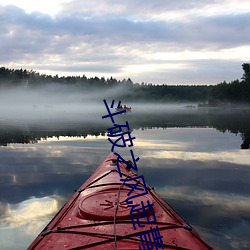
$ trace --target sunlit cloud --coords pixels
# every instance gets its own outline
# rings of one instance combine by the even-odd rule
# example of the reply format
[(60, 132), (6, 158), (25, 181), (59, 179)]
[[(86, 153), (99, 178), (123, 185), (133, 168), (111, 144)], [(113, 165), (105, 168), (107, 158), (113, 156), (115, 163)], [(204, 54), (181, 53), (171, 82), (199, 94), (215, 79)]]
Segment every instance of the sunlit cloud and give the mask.
[[(245, 53), (245, 52), (250, 50), (250, 46), (239, 46), (241, 47), (237, 47), (228, 49), (224, 49), (217, 51), (210, 51), (205, 49), (198, 51), (191, 51), (187, 50), (173, 53), (174, 52), (159, 53), (151, 54), (152, 58), (153, 59), (157, 61), (165, 61), (169, 62), (173, 61), (173, 67), (180, 67), (182, 66), (182, 68), (191, 67), (191, 64), (187, 64), (193, 60), (205, 60), (208, 58), (211, 60), (238, 60), (239, 56), (244, 60), (248, 61), (249, 59), (250, 61), (250, 56)], [(178, 61), (183, 61), (184, 59), (187, 63), (182, 65), (179, 64), (178, 65)], [(171, 64), (167, 64), (171, 69)], [(174, 63), (175, 61), (176, 63), (175, 65)]]
[(40, 1), (22, 0), (23, 1), (15, 0), (1, 0), (1, 4), (6, 5), (14, 5), (19, 7), (23, 9), (28, 13), (37, 12), (45, 13), (53, 16), (57, 14), (63, 7), (63, 4), (68, 1), (66, 0), (52, 0), (54, 1), (46, 0)]
[(243, 0), (240, 5), (235, 0), (205, 1), (183, 1), (167, 2), (162, 0), (141, 2), (132, 0), (121, 2), (110, 0), (101, 1), (91, 0), (81, 1), (77, 0), (69, 1), (58, 0), (49, 3), (45, 1), (39, 2), (30, 1), (2, 0), (0, 7), (0, 37), (1, 41), (0, 50), (1, 57), (0, 62), (5, 67), (34, 69), (42, 73), (65, 75), (78, 75), (114, 77), (121, 79), (130, 77), (136, 82), (197, 84), (216, 83), (226, 80), (230, 81), (242, 77), (241, 63), (250, 60), (249, 55), (244, 52), (249, 50), (249, 24), (250, 17), (249, 10), (250, 6), (249, 1)]

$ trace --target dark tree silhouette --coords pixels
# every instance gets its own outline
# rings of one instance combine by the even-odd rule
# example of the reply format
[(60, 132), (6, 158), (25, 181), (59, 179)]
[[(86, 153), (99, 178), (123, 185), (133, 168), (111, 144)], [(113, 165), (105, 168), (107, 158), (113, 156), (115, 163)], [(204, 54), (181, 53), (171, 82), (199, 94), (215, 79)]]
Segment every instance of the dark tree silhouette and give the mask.
[(116, 98), (120, 98), (121, 101), (130, 102), (143, 101), (156, 102), (189, 101), (207, 103), (208, 101), (210, 106), (224, 105), (230, 103), (250, 103), (250, 64), (245, 62), (242, 66), (244, 72), (242, 77), (242, 81), (236, 80), (229, 83), (223, 82), (213, 86), (196, 85), (189, 86), (181, 85), (169, 85), (165, 84), (159, 85), (154, 85), (151, 83), (134, 83), (130, 78), (121, 80), (118, 80), (112, 77), (106, 79), (104, 78), (94, 77), (88, 78), (84, 75), (80, 76), (74, 76), (60, 77), (57, 75), (53, 76), (39, 73), (33, 70), (19, 69), (10, 69), (3, 67), (0, 68), (0, 86), (9, 87), (22, 86), (26, 88), (36, 88), (42, 86), (49, 85), (54, 83), (68, 85), (75, 87), (84, 92), (96, 89), (110, 89), (120, 86), (128, 91), (121, 91)]
[(241, 65), (243, 66), (242, 67), (244, 72), (243, 77), (242, 76), (243, 81), (248, 82), (250, 81), (250, 64), (249, 63), (245, 63)]

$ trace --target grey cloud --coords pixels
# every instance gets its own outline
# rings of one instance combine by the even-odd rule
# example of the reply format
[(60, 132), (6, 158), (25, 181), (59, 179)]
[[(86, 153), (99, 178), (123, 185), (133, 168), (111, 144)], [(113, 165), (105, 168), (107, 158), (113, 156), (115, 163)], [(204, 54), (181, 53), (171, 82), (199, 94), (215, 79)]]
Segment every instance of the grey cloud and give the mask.
[(230, 15), (225, 15), (208, 17), (200, 18), (195, 18), (190, 25), (183, 26), (183, 30), (185, 30), (185, 33), (189, 33), (186, 36), (190, 43), (192, 41), (194, 44), (199, 43), (207, 44), (213, 47), (222, 48), (239, 46), (244, 45), (248, 45), (250, 38), (250, 29), (248, 24), (250, 21), (250, 13), (244, 13), (246, 14)]
[(2, 30), (6, 32), (11, 29), (17, 30), (15, 32), (27, 35), (27, 44), (32, 45), (32, 41), (36, 44), (40, 42), (35, 39), (39, 38), (41, 44), (46, 45), (52, 45), (51, 41), (54, 36), (61, 36), (65, 35), (71, 43), (74, 43), (75, 37), (84, 41), (91, 43), (97, 42), (102, 43), (102, 40), (106, 40), (111, 45), (122, 43), (145, 42), (143, 43), (161, 41), (167, 43), (175, 43), (182, 47), (186, 47), (191, 48), (196, 46), (201, 47), (213, 46), (222, 47), (233, 47), (248, 44), (250, 37), (248, 22), (250, 22), (250, 13), (238, 15), (232, 15), (212, 17), (197, 17), (191, 20), (187, 23), (182, 22), (150, 21), (136, 21), (129, 18), (115, 17), (102, 17), (88, 18), (59, 16), (54, 19), (47, 15), (43, 15), (39, 13), (35, 13), (27, 14), (18, 8), (7, 6), (2, 9), (2, 19), (6, 20), (1, 25)]
[(65, 4), (65, 9), (61, 12), (65, 15), (73, 15), (88, 16), (88, 17), (95, 16), (106, 16), (107, 13), (117, 16), (121, 16), (144, 17), (149, 17), (156, 13), (157, 15), (171, 11), (182, 10), (195, 9), (208, 4), (219, 3), (215, 1), (203, 0), (205, 1), (191, 0), (187, 1), (185, 0), (171, 1), (153, 0), (155, 1), (147, 0), (142, 2), (138, 0), (127, 0), (126, 2), (122, 1), (118, 2), (114, 0), (105, 0), (101, 2), (97, 0), (90, 0), (82, 1), (78, 0), (74, 0)]
[[(71, 11), (68, 5), (64, 5), (68, 12), (61, 12), (55, 17), (36, 12), (29, 14), (23, 10), (14, 6), (0, 6), (0, 63), (6, 64), (12, 61), (16, 62), (20, 61), (35, 62), (37, 69), (46, 69), (77, 72), (78, 71), (115, 73), (122, 72), (125, 65), (137, 65), (151, 63), (165, 63), (156, 60), (143, 57), (144, 52), (150, 53), (155, 52), (159, 53), (168, 51), (173, 52), (186, 50), (195, 51), (203, 49), (212, 50), (231, 48), (249, 44), (250, 36), (249, 24), (250, 20), (250, 13), (236, 15), (196, 16), (187, 21), (175, 20), (176, 21), (149, 19), (136, 19), (133, 13), (155, 13), (160, 9), (164, 11), (181, 7), (186, 8), (197, 8), (200, 3), (195, 0), (188, 3), (182, 0), (177, 3), (161, 1), (146, 1), (142, 7), (138, 1), (129, 1), (126, 5), (119, 3), (114, 4), (114, 12), (111, 7), (114, 2), (110, 0), (97, 7), (97, 12), (109, 6), (108, 10), (92, 17), (88, 12), (96, 1), (86, 2), (89, 4), (81, 15), (70, 15)], [(215, 83), (224, 80), (225, 76), (231, 79), (235, 79), (236, 71), (226, 74), (226, 71), (215, 69), (208, 65), (212, 62), (208, 59), (203, 61), (184, 61), (192, 67), (185, 69), (167, 70), (156, 72), (145, 72), (143, 78), (135, 81), (150, 81), (155, 82), (152, 77), (160, 79), (175, 79), (177, 74), (185, 82), (190, 81), (201, 82), (200, 72), (208, 72), (208, 67), (210, 67), (210, 80)], [(71, 4), (82, 13), (82, 1), (73, 1)], [(217, 60), (218, 65), (226, 65), (225, 69), (231, 68), (232, 62), (222, 61), (222, 64)], [(54, 56), (59, 56), (59, 61), (50, 60)], [(241, 64), (238, 60), (232, 64)], [(211, 69), (214, 75), (211, 80)], [(129, 77), (140, 77), (134, 74)], [(131, 14), (127, 12), (130, 8)]]

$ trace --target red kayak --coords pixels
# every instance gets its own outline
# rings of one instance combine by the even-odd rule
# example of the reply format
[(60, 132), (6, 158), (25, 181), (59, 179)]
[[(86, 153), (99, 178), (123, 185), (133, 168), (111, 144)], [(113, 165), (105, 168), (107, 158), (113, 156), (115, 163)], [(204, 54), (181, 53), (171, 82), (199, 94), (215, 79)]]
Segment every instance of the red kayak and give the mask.
[(165, 202), (150, 186), (145, 183), (143, 176), (139, 176), (130, 168), (124, 163), (120, 161), (117, 168), (117, 157), (114, 153), (110, 153), (93, 174), (75, 193), (72, 197), (38, 236), (28, 249), (106, 249), (124, 249), (122, 250), (145, 249), (212, 249), (189, 224), (174, 211), (172, 207)]

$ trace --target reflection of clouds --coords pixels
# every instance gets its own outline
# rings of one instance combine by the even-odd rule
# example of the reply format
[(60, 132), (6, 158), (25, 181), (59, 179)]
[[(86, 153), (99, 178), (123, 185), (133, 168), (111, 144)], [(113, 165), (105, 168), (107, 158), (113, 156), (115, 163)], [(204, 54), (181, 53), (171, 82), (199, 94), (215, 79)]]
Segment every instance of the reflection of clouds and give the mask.
[(136, 146), (141, 147), (147, 149), (157, 149), (155, 148), (164, 149), (172, 150), (175, 149), (180, 149), (185, 150), (185, 144), (181, 144), (174, 142), (170, 142), (162, 141), (162, 143), (158, 142), (160, 141), (154, 142), (154, 141), (138, 139), (135, 143)]
[[(236, 235), (243, 231), (248, 232), (250, 231), (250, 225), (244, 226), (243, 227), (240, 223), (237, 227), (235, 224), (233, 228), (232, 226), (232, 231), (228, 228), (230, 230), (225, 233), (205, 228), (201, 227), (195, 225), (194, 227), (205, 240), (210, 243), (212, 242), (212, 247), (213, 245), (214, 249), (219, 249), (223, 250), (225, 249), (229, 250), (230, 249), (235, 250), (250, 249), (250, 239), (246, 237), (247, 238), (237, 237)], [(233, 233), (236, 232), (236, 234)]]
[(187, 187), (165, 187), (161, 188), (157, 188), (157, 193), (167, 200), (172, 199), (183, 201), (187, 203), (191, 203), (198, 204), (201, 206), (216, 206), (221, 208), (217, 212), (216, 216), (219, 214), (226, 214), (224, 215), (233, 214), (237, 215), (244, 214), (249, 214), (250, 208), (250, 198), (248, 197), (232, 194), (228, 194), (216, 192), (203, 191), (200, 189), (195, 190), (191, 188)]
[(88, 135), (85, 137), (81, 136), (77, 137), (63, 136), (56, 137), (56, 136), (51, 137), (44, 139), (41, 140), (41, 142), (45, 142), (62, 141), (71, 141), (69, 142), (77, 141), (81, 141), (98, 140), (96, 139), (101, 140), (107, 140), (108, 138), (108, 136), (106, 135), (100, 135), (96, 136), (92, 135)]
[(6, 205), (5, 216), (0, 219), (0, 223), (3, 224), (7, 225), (12, 228), (19, 227), (25, 224), (26, 224), (26, 233), (30, 233), (33, 234), (33, 230), (30, 230), (35, 224), (45, 218), (49, 217), (57, 212), (59, 208), (57, 199), (54, 197), (45, 197), (41, 198), (33, 198), (14, 205), (10, 204)]
[(219, 192), (211, 192), (198, 189), (193, 189), (189, 187), (165, 187), (161, 188), (157, 188), (157, 192), (179, 212), (188, 222), (192, 224), (203, 237), (206, 241), (211, 243), (214, 249), (250, 249), (250, 217), (249, 213), (250, 209), (250, 198), (239, 195), (221, 193)]
[(1, 219), (4, 215), (6, 210), (6, 205), (7, 207), (6, 203), (0, 202), (0, 221)]
[[(12, 150), (8, 152), (7, 151), (1, 165), (11, 165), (12, 167), (4, 170), (6, 175), (16, 175), (16, 177), (11, 179), (12, 185), (20, 181), (18, 178), (18, 171), (17, 169), (20, 164), (24, 166), (23, 171), (28, 170), (26, 175), (37, 174), (41, 175), (44, 174), (72, 174), (91, 173), (106, 156), (110, 151), (110, 144), (107, 139), (103, 140), (102, 138), (90, 139), (80, 139), (71, 138), (71, 140), (60, 140), (41, 142), (34, 145), (25, 145), (13, 144), (8, 149)], [(28, 179), (24, 175), (23, 178)]]
[(27, 199), (27, 197), (34, 196), (57, 194), (71, 194), (72, 190), (77, 188), (89, 177), (110, 151), (108, 140), (96, 139), (85, 140), (85, 139), (75, 141), (73, 137), (71, 141), (62, 141), (40, 142), (34, 145), (28, 144), (24, 146), (19, 144), (14, 144), (0, 152), (0, 165), (1, 171), (0, 175), (1, 179), (0, 184), (0, 199), (12, 203), (16, 203)]
[(28, 247), (28, 246), (41, 231), (45, 226), (52, 218), (52, 217), (59, 209), (61, 205), (62, 201), (61, 197), (55, 196), (49, 196), (51, 197), (36, 198), (32, 198), (24, 201), (15, 205), (9, 204), (4, 205), (5, 211), (4, 209), (5, 214), (0, 219), (0, 235), (1, 249), (24, 249)]
[(222, 133), (214, 129), (208, 128), (169, 128), (165, 130), (161, 129), (153, 130), (149, 133), (138, 129), (135, 134), (136, 138), (135, 145), (141, 153), (145, 159), (149, 160), (153, 158), (171, 160), (169, 159), (182, 160), (215, 161), (231, 163), (245, 165), (249, 166), (250, 156), (248, 151), (236, 150), (231, 148), (236, 144), (241, 144), (241, 137), (233, 135), (229, 133)]
[(191, 152), (171, 151), (165, 151), (151, 152), (151, 157), (153, 156), (154, 158), (163, 159), (178, 159), (189, 160), (210, 161), (219, 161), (237, 164), (245, 165), (249, 166), (250, 158), (249, 152), (247, 151), (237, 150), (235, 151), (230, 151), (210, 152)]
[(150, 130), (150, 132), (146, 131), (138, 130), (133, 134), (136, 135), (136, 145), (140, 146), (147, 149), (148, 147), (153, 148), (154, 146), (158, 149), (166, 149), (166, 147), (170, 151), (179, 146), (179, 150), (195, 152), (217, 152), (223, 150), (231, 150), (235, 148), (235, 144), (241, 146), (242, 140), (240, 136), (236, 136), (228, 132), (222, 133), (212, 128), (190, 128), (186, 127), (184, 128), (176, 128), (158, 129)]

